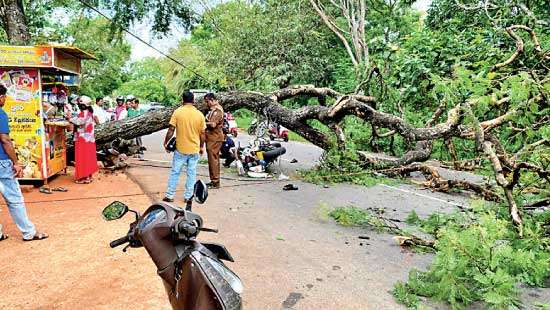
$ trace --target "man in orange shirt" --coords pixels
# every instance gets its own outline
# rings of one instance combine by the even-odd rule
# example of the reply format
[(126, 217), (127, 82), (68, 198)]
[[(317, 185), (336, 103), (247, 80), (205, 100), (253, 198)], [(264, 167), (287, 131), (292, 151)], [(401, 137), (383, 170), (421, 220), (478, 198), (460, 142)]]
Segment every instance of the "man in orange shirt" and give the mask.
[(185, 165), (187, 178), (185, 185), (184, 200), (188, 208), (191, 206), (197, 166), (200, 157), (204, 152), (205, 132), (206, 124), (204, 115), (194, 106), (194, 97), (193, 93), (187, 91), (182, 94), (182, 99), (183, 105), (175, 110), (170, 120), (170, 126), (164, 140), (164, 146), (167, 150), (168, 142), (176, 132), (176, 149), (174, 153), (172, 164), (172, 168), (168, 182), (168, 187), (163, 201), (173, 202), (181, 170)]

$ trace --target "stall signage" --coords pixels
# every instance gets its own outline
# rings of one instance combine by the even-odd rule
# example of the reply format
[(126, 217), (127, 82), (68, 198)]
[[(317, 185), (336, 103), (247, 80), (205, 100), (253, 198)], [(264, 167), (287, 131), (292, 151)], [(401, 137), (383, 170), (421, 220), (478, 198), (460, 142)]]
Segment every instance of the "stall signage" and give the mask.
[(23, 179), (42, 179), (45, 174), (45, 164), (43, 156), (43, 143), (44, 135), (41, 117), (40, 85), (38, 69), (20, 69), (0, 68), (0, 83), (8, 89), (6, 102), (3, 108), (9, 117), (10, 137), (13, 141), (18, 159), (23, 168)]
[(34, 67), (53, 67), (53, 47), (14, 46), (10, 46), (0, 45), (0, 66)]

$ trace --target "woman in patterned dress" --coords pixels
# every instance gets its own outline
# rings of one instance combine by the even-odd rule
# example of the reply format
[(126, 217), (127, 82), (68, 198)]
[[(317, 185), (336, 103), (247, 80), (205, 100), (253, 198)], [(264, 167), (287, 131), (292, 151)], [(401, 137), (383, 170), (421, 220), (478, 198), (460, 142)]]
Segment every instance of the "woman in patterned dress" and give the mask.
[(91, 98), (85, 96), (81, 96), (79, 102), (80, 113), (75, 117), (70, 119), (70, 122), (76, 125), (77, 129), (75, 133), (75, 182), (79, 184), (88, 184), (92, 182), (92, 175), (99, 170), (98, 169), (96, 154), (96, 147), (94, 131), (94, 127), (96, 123), (93, 113), (92, 102)]

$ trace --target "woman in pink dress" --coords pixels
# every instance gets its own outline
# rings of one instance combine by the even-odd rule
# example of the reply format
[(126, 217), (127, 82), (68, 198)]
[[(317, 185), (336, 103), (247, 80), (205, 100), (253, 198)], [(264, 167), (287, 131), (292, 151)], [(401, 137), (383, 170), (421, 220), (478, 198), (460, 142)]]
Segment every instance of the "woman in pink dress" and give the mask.
[(94, 127), (96, 122), (93, 114), (92, 99), (86, 96), (81, 96), (79, 102), (80, 113), (75, 117), (70, 119), (70, 122), (76, 125), (77, 129), (75, 133), (75, 182), (81, 184), (87, 184), (92, 182), (92, 175), (99, 170), (98, 169), (96, 154), (96, 147), (94, 131)]

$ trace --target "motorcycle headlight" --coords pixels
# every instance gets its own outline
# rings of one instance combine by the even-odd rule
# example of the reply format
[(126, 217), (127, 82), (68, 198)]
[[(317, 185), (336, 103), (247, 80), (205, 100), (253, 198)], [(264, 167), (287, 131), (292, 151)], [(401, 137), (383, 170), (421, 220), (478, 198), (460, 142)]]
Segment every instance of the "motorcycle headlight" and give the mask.
[(239, 277), (233, 272), (224, 265), (215, 260), (212, 259), (208, 257), (205, 258), (209, 261), (209, 262), (219, 273), (229, 284), (236, 293), (240, 294), (244, 291), (244, 287)]

